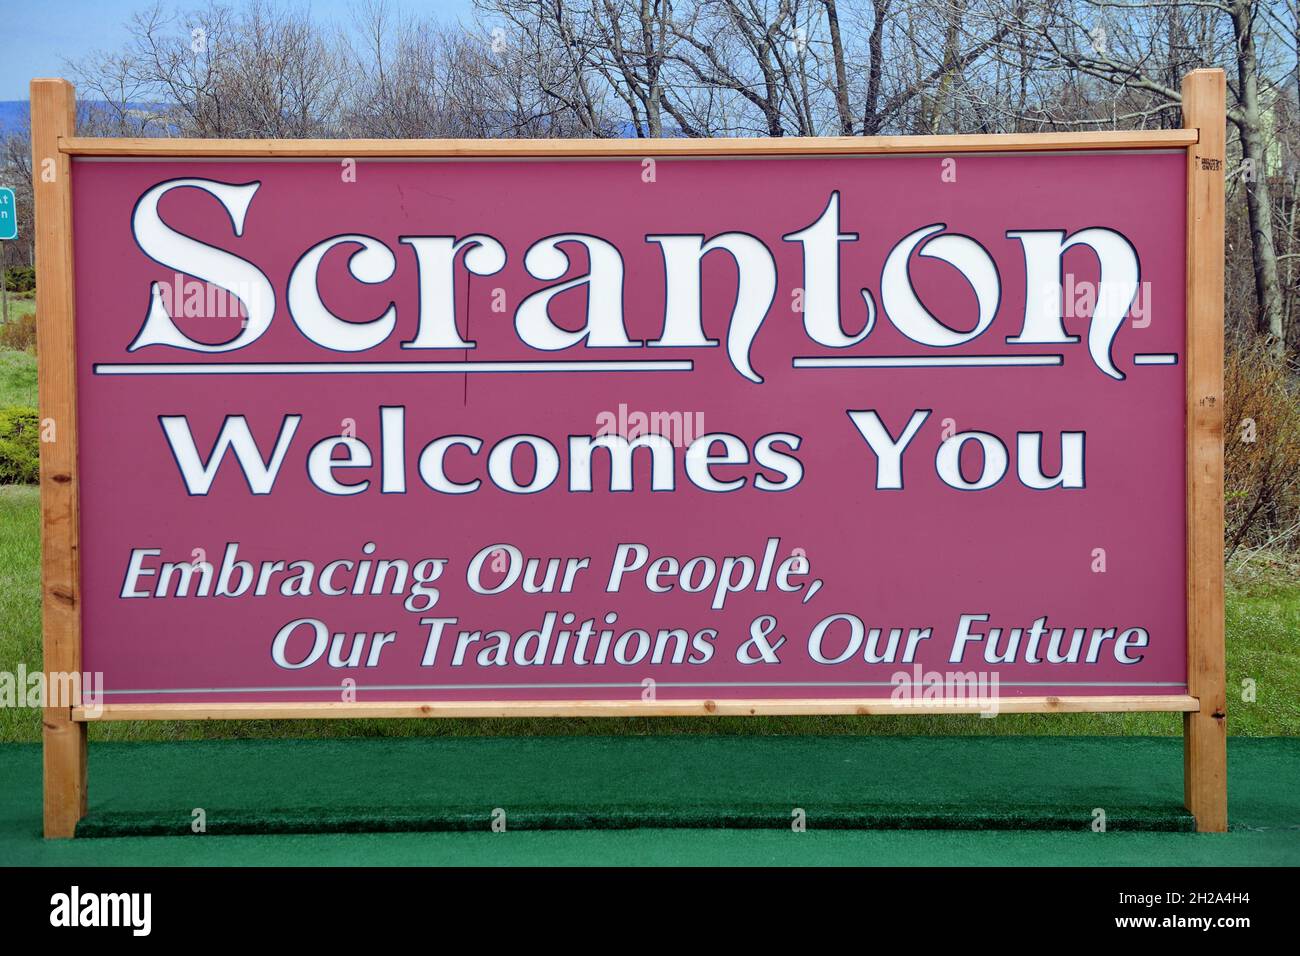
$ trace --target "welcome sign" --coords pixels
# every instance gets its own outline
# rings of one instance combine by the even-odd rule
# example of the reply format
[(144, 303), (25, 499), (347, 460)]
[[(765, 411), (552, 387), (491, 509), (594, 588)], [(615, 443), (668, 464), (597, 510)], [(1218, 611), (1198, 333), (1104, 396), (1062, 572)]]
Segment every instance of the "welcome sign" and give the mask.
[(75, 337), (78, 647), (80, 670), (99, 676), (70, 719), (154, 717), (609, 713), (759, 713), (1141, 709), (1200, 712), (1188, 567), (1198, 526), (1189, 525), (1189, 383), (1201, 353), (1188, 333), (1197, 283), (1189, 262), (1197, 130), (1079, 137), (961, 137), (931, 142), (852, 140), (517, 144), (227, 143), (58, 140), (68, 168), (69, 305)]
[(1000, 695), (1185, 694), (1182, 416), (1184, 155), (1172, 151), (1106, 155), (735, 158), (511, 161), (82, 162), (75, 167), (73, 222), (90, 222), (75, 247), (82, 437), (85, 670), (103, 673), (106, 700), (337, 700), (345, 686), (360, 699), (506, 700), (743, 697), (886, 698), (921, 675), (976, 671)]

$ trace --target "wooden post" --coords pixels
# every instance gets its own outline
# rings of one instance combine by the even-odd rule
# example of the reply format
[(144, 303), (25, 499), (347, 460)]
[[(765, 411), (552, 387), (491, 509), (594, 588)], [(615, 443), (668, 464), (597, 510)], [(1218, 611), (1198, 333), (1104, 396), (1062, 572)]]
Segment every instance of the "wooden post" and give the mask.
[[(74, 341), (74, 296), (71, 206), (71, 158), (59, 150), (59, 138), (73, 136), (75, 124), (75, 90), (69, 82), (57, 79), (33, 79), (30, 90), (36, 246), (38, 371), (41, 427), (40, 480), (42, 516), (42, 590), (43, 668), (48, 677), (81, 673), (81, 620), (79, 560), (79, 497), (77, 467), (76, 368)], [(54, 699), (54, 687), (81, 686), (65, 680), (48, 680), (49, 694), (43, 714), (44, 828), (45, 837), (71, 837), (87, 806), (87, 724), (73, 720), (72, 706), (81, 702)]]
[(1184, 804), (1195, 816), (1198, 832), (1226, 832), (1227, 828), (1226, 680), (1225, 676), (1223, 446), (1224, 256), (1225, 76), (1222, 70), (1200, 69), (1187, 74), (1182, 85), (1183, 127), (1199, 130), (1198, 144), (1188, 149), (1187, 184), (1186, 374), (1187, 430), (1186, 434), (1188, 693), (1199, 700), (1199, 710), (1184, 714)]

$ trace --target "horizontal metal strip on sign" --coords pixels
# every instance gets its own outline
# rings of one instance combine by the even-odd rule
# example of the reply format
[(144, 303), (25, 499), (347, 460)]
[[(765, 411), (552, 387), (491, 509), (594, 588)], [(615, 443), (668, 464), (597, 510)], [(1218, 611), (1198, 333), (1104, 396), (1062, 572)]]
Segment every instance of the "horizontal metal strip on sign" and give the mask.
[(1183, 148), (1197, 144), (1198, 130), (1156, 130), (917, 136), (627, 139), (527, 139), (505, 140), (455, 139), (361, 139), (353, 140), (303, 139), (299, 140), (60, 137), (58, 146), (63, 153), (82, 156), (137, 156), (190, 158), (213, 157), (453, 157), (476, 158), (505, 157), (600, 157), (784, 155), (849, 155), (1076, 150), (1118, 150)]
[(1016, 713), (1149, 712), (1191, 712), (1199, 709), (1199, 700), (1188, 695), (1146, 695), (1142, 696), (1041, 697), (1000, 698), (950, 703), (931, 701), (782, 699), (776, 700), (571, 701), (416, 702), (224, 703), (107, 704), (95, 709), (76, 707), (72, 711), (74, 721), (116, 720), (235, 719), (408, 718), (614, 716), (864, 715)]
[[(624, 689), (642, 690), (646, 685), (642, 682), (620, 681), (570, 683), (541, 682), (531, 683), (391, 684), (355, 684), (348, 689), (359, 692), (460, 691)], [(102, 690), (97, 693), (107, 696), (145, 695), (175, 695), (273, 693), (339, 693), (344, 688), (338, 684), (226, 687), (189, 687), (133, 688)], [(882, 680), (878, 681), (656, 681), (657, 688), (757, 688), (868, 687), (891, 688), (897, 686), (897, 681)], [(1182, 690), (1187, 687), (1185, 682), (1167, 681), (998, 681), (998, 687), (1047, 688), (1085, 687), (1130, 688), (1168, 688)]]

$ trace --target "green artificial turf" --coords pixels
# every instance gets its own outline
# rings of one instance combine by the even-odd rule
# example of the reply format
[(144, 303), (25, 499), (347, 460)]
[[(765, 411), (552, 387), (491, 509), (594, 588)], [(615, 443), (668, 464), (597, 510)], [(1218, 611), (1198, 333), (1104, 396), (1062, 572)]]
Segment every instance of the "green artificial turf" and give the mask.
[[(798, 807), (811, 827), (1090, 829), (1094, 807), (1104, 807), (1110, 829), (1191, 829), (1178, 786), (1161, 791), (1148, 785), (1155, 764), (1166, 763), (1163, 779), (1175, 779), (1181, 771), (1180, 754), (1126, 741), (1058, 738), (955, 740), (937, 738), (770, 737), (658, 737), (496, 738), (202, 742), (187, 746), (119, 746), (104, 750), (113, 802), (93, 807), (78, 833), (87, 836), (189, 834), (195, 807), (205, 808), (208, 834), (367, 830), (473, 830), (487, 827), (496, 808), (504, 810), (508, 827), (523, 829), (623, 829), (641, 826), (788, 828)], [(158, 777), (185, 779), (179, 786), (157, 786)]]
[[(1071, 865), (1235, 865), (1300, 863), (1300, 740), (1233, 739), (1230, 748), (1230, 834), (1184, 833), (1180, 741), (1167, 738), (1083, 738), (720, 737), (552, 738), (249, 741), (98, 745), (91, 748), (90, 811), (76, 841), (41, 840), (39, 747), (0, 747), (0, 862), (15, 864), (394, 864), (773, 863)], [(806, 833), (790, 827), (795, 807), (806, 812)], [(198, 808), (206, 813), (206, 834), (190, 831)], [(1095, 808), (1106, 810), (1106, 832), (1092, 830)], [(504, 811), (505, 833), (491, 832), (493, 813)]]
[(1059, 866), (1295, 866), (1300, 856), (1296, 836), (1250, 831), (1214, 836), (1182, 833), (1114, 832), (1103, 834), (1062, 832), (825, 830), (820, 831), (648, 829), (626, 830), (386, 833), (267, 837), (181, 837), (56, 841), (41, 847), (34, 838), (9, 859), (16, 865), (97, 866), (531, 866), (552, 868), (578, 866)]

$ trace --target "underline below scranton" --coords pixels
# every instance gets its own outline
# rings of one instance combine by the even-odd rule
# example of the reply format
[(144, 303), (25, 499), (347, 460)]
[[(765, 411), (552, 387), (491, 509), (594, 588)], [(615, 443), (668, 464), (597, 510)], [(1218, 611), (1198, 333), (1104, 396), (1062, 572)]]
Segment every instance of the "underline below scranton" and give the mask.
[(349, 362), (305, 363), (169, 363), (97, 364), (93, 366), (94, 374), (107, 375), (245, 374), (318, 374), (471, 373), (598, 372), (691, 371), (695, 366), (693, 360), (599, 360), (595, 361), (464, 361), (442, 362)]
[[(400, 373), (447, 374), (483, 373), (664, 372), (693, 371), (694, 360), (598, 360), (594, 361), (495, 361), (286, 363), (158, 363), (94, 364), (93, 371), (97, 375), (270, 374), (389, 374)], [(793, 368), (807, 369), (1060, 366), (1065, 358), (1059, 354), (1041, 355), (887, 356), (858, 357), (848, 356), (818, 357), (794, 357)], [(1134, 357), (1134, 365), (1177, 365), (1177, 356), (1172, 354), (1139, 354)]]

